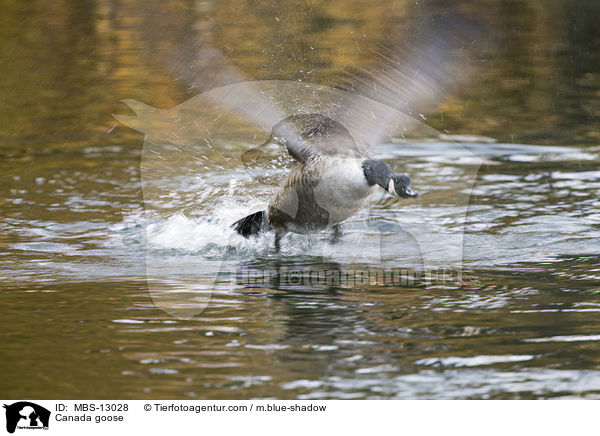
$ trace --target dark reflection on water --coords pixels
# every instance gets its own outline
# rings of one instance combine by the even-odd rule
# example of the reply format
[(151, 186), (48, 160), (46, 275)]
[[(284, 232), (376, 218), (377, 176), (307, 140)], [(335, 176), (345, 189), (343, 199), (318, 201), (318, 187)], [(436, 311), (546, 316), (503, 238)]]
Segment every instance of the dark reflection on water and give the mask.
[[(1, 356), (0, 396), (11, 398), (505, 398), (596, 397), (600, 395), (599, 251), (600, 221), (598, 154), (600, 95), (598, 2), (492, 1), (483, 7), (471, 2), (433, 2), (417, 6), (401, 1), (297, 3), (282, 7), (270, 2), (120, 1), (5, 2), (0, 20), (0, 204)], [(467, 219), (464, 283), (348, 286), (335, 283), (295, 283), (275, 274), (258, 286), (220, 276), (207, 308), (194, 319), (175, 319), (153, 305), (145, 281), (145, 243), (151, 243), (150, 256), (161, 262), (202, 255), (185, 247), (160, 248), (147, 239), (143, 208), (139, 169), (141, 136), (116, 124), (111, 114), (125, 111), (119, 100), (132, 97), (159, 107), (169, 108), (214, 85), (252, 79), (283, 79), (335, 84), (343, 71), (368, 67), (374, 60), (373, 50), (392, 32), (401, 35), (429, 11), (442, 12), (456, 7), (488, 24), (495, 34), (488, 52), (478, 54), (481, 65), (471, 83), (447, 98), (426, 119), (436, 129), (490, 137), (515, 146), (487, 143), (481, 137), (471, 145), (485, 159), (474, 190)], [(248, 252), (233, 246), (225, 269), (334, 272), (371, 265), (334, 253), (318, 255), (293, 250), (279, 257), (268, 251)], [(427, 145), (413, 144), (414, 160), (389, 153), (390, 163), (407, 165), (434, 205), (448, 207), (434, 192), (455, 165), (426, 154)], [(181, 217), (172, 223), (174, 239), (207, 223)], [(395, 206), (382, 204), (373, 210), (375, 223), (386, 227)], [(569, 146), (545, 151), (528, 148), (518, 143)], [(410, 207), (428, 211), (421, 203)]]
[[(600, 306), (596, 283), (583, 280), (578, 290), (566, 289), (567, 281), (556, 268), (542, 272), (482, 271), (460, 289), (431, 288), (311, 289), (286, 290), (264, 289), (215, 293), (210, 305), (197, 320), (177, 320), (166, 316), (149, 302), (144, 285), (133, 282), (56, 284), (6, 289), (2, 297), (10, 332), (4, 331), (3, 361), (17, 372), (43, 367), (43, 376), (5, 380), (6, 395), (54, 397), (129, 397), (230, 398), (234, 397), (325, 398), (527, 398), (598, 394), (597, 312)], [(565, 260), (570, 270), (588, 270), (596, 259)], [(24, 350), (23, 343), (34, 345)]]

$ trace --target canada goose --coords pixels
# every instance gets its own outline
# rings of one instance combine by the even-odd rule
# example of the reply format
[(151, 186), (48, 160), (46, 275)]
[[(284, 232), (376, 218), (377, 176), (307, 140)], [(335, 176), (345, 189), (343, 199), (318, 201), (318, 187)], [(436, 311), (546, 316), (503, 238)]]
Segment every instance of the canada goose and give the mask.
[(338, 122), (318, 114), (292, 115), (281, 121), (273, 127), (271, 137), (264, 145), (274, 142), (285, 146), (290, 154), (298, 163), (270, 199), (267, 210), (254, 213), (234, 223), (231, 227), (244, 237), (255, 235), (264, 230), (275, 230), (275, 248), (279, 249), (280, 240), (287, 232), (304, 233), (334, 227), (334, 237), (339, 236), (340, 230), (339, 224), (362, 209), (379, 186), (389, 193), (401, 198), (418, 197), (418, 193), (413, 190), (408, 175), (393, 173), (387, 164), (379, 160), (361, 158), (357, 147), (349, 131)]

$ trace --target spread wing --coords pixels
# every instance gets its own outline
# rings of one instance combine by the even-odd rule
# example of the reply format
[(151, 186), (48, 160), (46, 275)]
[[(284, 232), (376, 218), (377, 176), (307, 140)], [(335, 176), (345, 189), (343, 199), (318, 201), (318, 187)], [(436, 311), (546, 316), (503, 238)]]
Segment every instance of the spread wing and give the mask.
[[(475, 40), (482, 46), (482, 29), (453, 13), (451, 18), (443, 19), (429, 16), (425, 15), (416, 25), (414, 32), (405, 32), (401, 35), (390, 34), (386, 45), (375, 51), (376, 59), (371, 68), (348, 72), (348, 79), (335, 88), (310, 83), (285, 81), (264, 81), (242, 82), (243, 76), (219, 51), (204, 40), (185, 34), (172, 40), (174, 58), (162, 59), (178, 78), (190, 85), (190, 90), (211, 90), (198, 95), (180, 106), (182, 110), (172, 111), (172, 128), (165, 128), (162, 123), (151, 123), (152, 136), (148, 134), (149, 148), (172, 141), (180, 152), (182, 147), (202, 151), (200, 158), (209, 166), (215, 159), (206, 159), (219, 154), (217, 166), (226, 160), (233, 162), (241, 157), (248, 168), (261, 161), (253, 155), (266, 155), (265, 164), (272, 165), (273, 161), (264, 148), (248, 150), (247, 146), (231, 147), (222, 153), (212, 143), (221, 136), (231, 142), (231, 132), (240, 132), (234, 139), (239, 142), (266, 139), (274, 125), (295, 114), (305, 114), (304, 124), (286, 126), (282, 134), (290, 155), (301, 163), (316, 155), (369, 157), (374, 146), (393, 133), (409, 131), (420, 124), (419, 114), (433, 108), (448, 92), (472, 76), (467, 61), (472, 54), (468, 49)], [(335, 121), (330, 128), (322, 130), (311, 128), (311, 114), (318, 114)], [(148, 131), (148, 122), (141, 126), (139, 116), (121, 119), (136, 128)], [(163, 40), (155, 37), (156, 31), (146, 33), (150, 47)], [(159, 113), (144, 111), (153, 120)], [(388, 42), (402, 40), (402, 44)], [(214, 88), (225, 83), (230, 85)]]
[(476, 22), (456, 11), (452, 16), (426, 16), (416, 21), (412, 30), (408, 32), (409, 38), (404, 40), (402, 45), (392, 43), (375, 51), (378, 61), (373, 68), (349, 72), (347, 78), (342, 86), (353, 94), (365, 97), (339, 109), (340, 113), (335, 119), (345, 118), (345, 125), (352, 125), (361, 132), (361, 139), (371, 147), (383, 141), (393, 133), (408, 132), (420, 123), (419, 119), (426, 119), (422, 114), (434, 109), (443, 98), (473, 77), (474, 69), (472, 61), (476, 54), (489, 48), (489, 41), (486, 37), (484, 24)]
[[(483, 23), (475, 24), (457, 8), (446, 17), (432, 16), (429, 8), (417, 7), (409, 10), (409, 21), (413, 23), (410, 30), (401, 25), (390, 30), (381, 46), (365, 56), (375, 59), (370, 68), (350, 71), (345, 81), (338, 82), (335, 89), (302, 82), (277, 85), (272, 81), (244, 82), (245, 77), (210, 41), (209, 37), (179, 30), (176, 26), (161, 29), (162, 18), (143, 27), (144, 40), (151, 52), (161, 54), (161, 60), (178, 79), (188, 84), (190, 91), (204, 92), (228, 84), (231, 92), (213, 92), (214, 102), (218, 104), (221, 111), (230, 111), (264, 129), (267, 137), (271, 128), (286, 117), (295, 114), (321, 114), (339, 122), (352, 136), (353, 141), (297, 141), (303, 130), (289, 132), (288, 150), (295, 159), (302, 161), (312, 154), (341, 155), (367, 154), (371, 148), (392, 133), (409, 131), (419, 124), (419, 114), (432, 109), (445, 95), (472, 76), (468, 60), (472, 55), (473, 43), (483, 48), (484, 32)], [(166, 42), (170, 50), (158, 50)]]

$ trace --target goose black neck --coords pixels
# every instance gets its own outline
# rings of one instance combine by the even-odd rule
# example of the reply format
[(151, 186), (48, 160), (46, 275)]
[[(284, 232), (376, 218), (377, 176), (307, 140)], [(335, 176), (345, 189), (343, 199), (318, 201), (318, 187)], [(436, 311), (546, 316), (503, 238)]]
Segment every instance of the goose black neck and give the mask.
[(370, 159), (363, 161), (363, 165), (362, 165), (365, 177), (368, 183), (372, 186), (376, 184), (380, 186), (387, 191), (389, 186), (390, 181), (393, 175), (393, 173), (389, 166), (386, 163), (379, 160)]

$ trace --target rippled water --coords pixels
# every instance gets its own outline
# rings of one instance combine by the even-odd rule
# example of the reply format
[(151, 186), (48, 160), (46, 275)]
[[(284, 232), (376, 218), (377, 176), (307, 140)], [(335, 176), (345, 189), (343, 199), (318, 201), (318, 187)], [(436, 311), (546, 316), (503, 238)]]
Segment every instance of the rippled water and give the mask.
[[(128, 111), (118, 100), (133, 97), (167, 109), (196, 94), (139, 53), (148, 46), (167, 54), (172, 50), (149, 38), (141, 4), (90, 2), (92, 13), (73, 6), (28, 9), (9, 1), (6, 15), (31, 24), (20, 38), (9, 22), (3, 29), (0, 54), (11, 74), (0, 79), (6, 123), (0, 129), (0, 205), (1, 356), (0, 396), (12, 398), (482, 398), (596, 398), (600, 396), (600, 171), (594, 96), (600, 91), (599, 73), (580, 62), (590, 43), (568, 33), (560, 53), (532, 52), (536, 63), (521, 64), (528, 47), (543, 42), (554, 48), (546, 23), (561, 12), (529, 2), (499, 4), (484, 18), (503, 22), (523, 32), (511, 39), (512, 48), (483, 76), (496, 102), (486, 100), (483, 86), (456, 98), (463, 109), (449, 107), (431, 117), (433, 127), (465, 135), (397, 138), (377, 149), (378, 156), (409, 174), (422, 199), (401, 201), (376, 197), (371, 208), (348, 221), (341, 243), (330, 245), (328, 234), (286, 236), (281, 254), (273, 251), (271, 236), (249, 242), (232, 233), (228, 225), (265, 201), (291, 163), (281, 153), (257, 175), (236, 158), (158, 182), (157, 196), (146, 198), (141, 171), (143, 137), (116, 123), (110, 114)], [(336, 30), (394, 22), (392, 17), (371, 16), (359, 25), (360, 9), (345, 22), (334, 22), (305, 31), (324, 62), (307, 59), (323, 82), (336, 75), (337, 62), (326, 48), (339, 42)], [(448, 267), (462, 266), (462, 282), (429, 280), (418, 275), (427, 259), (444, 260), (445, 249), (463, 229), (459, 200), (471, 174), (477, 175), (468, 197), (461, 262), (448, 258)], [(272, 40), (256, 36), (245, 50), (236, 45), (229, 56), (240, 70), (263, 64), (262, 79), (295, 70), (284, 49), (299, 49), (295, 40), (280, 38), (285, 47), (270, 64), (252, 58)], [(407, 283), (310, 281), (315, 274), (396, 268), (415, 273), (415, 280)], [(166, 4), (171, 13), (156, 20), (165, 26), (165, 45), (176, 39), (169, 24), (186, 22), (188, 6)], [(192, 23), (205, 23), (204, 13), (225, 24), (234, 8), (209, 3), (209, 12), (196, 5)], [(221, 32), (211, 29), (215, 46), (228, 46), (241, 37), (227, 26)], [(253, 14), (239, 32), (273, 31)], [(568, 79), (557, 94), (546, 92), (553, 86), (547, 68)], [(228, 144), (238, 152), (250, 149), (265, 138), (248, 138), (248, 142)], [(539, 75), (540, 90), (513, 80)], [(239, 273), (268, 273), (257, 283), (240, 278)], [(536, 25), (522, 22), (523, 12), (538, 11)], [(564, 17), (566, 30), (585, 16)], [(47, 46), (64, 55), (61, 62), (46, 54)], [(568, 70), (562, 59), (570, 54), (574, 60)], [(180, 318), (188, 310), (199, 312), (195, 318)], [(147, 200), (158, 201), (159, 208), (148, 207)]]

